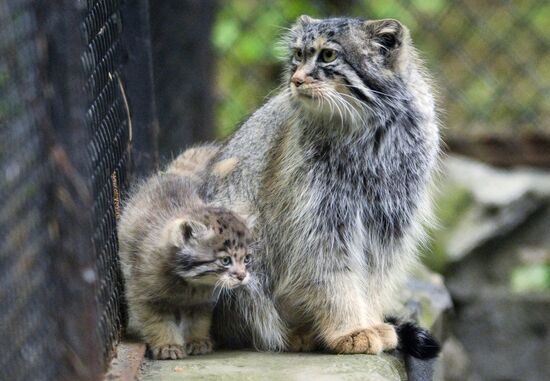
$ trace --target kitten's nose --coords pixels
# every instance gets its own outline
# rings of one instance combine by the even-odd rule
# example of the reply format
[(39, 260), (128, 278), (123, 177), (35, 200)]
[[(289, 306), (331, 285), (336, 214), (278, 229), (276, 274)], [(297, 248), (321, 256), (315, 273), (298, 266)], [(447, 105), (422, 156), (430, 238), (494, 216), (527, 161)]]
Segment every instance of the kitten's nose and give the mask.
[(246, 275), (246, 273), (239, 273), (235, 274), (235, 276), (239, 281), (243, 281), (245, 279)]

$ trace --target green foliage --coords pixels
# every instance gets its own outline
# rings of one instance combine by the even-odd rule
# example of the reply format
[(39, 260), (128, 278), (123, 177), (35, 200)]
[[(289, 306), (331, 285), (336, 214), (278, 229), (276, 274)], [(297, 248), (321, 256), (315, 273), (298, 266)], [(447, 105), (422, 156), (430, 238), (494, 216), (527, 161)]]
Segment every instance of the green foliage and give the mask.
[(550, 45), (550, 2), (531, 0), (508, 2), (480, 2), (447, 0), (278, 0), (228, 0), (220, 3), (212, 38), (217, 54), (217, 101), (216, 118), (220, 137), (229, 134), (245, 116), (255, 110), (279, 84), (282, 62), (276, 46), (281, 34), (303, 13), (319, 18), (334, 15), (347, 15), (373, 19), (380, 18), (397, 18), (409, 27), (416, 45), (420, 50), (437, 82), (446, 131), (450, 135), (507, 133), (516, 136), (518, 132), (537, 131), (550, 134), (550, 125), (546, 122), (550, 117), (550, 73), (549, 69), (550, 51), (544, 48)]
[(315, 9), (306, 1), (294, 1), (288, 0), (273, 2), (267, 2), (259, 0), (225, 1), (215, 23), (213, 34), (213, 41), (218, 57), (217, 97), (219, 102), (216, 117), (219, 135), (224, 136), (230, 133), (243, 118), (261, 104), (270, 91), (278, 87), (278, 78), (281, 71), (281, 50), (277, 48), (277, 41), (294, 20), (301, 14), (316, 14)]

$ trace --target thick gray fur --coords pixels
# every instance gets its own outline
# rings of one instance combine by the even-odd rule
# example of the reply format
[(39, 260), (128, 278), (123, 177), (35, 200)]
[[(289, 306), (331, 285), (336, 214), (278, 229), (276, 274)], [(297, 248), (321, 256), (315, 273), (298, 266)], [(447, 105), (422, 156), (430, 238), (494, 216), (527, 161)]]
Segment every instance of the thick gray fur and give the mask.
[[(208, 179), (203, 193), (210, 200), (221, 205), (246, 204), (258, 217), (254, 231), (258, 245), (252, 272), (254, 276), (249, 285), (222, 300), (216, 311), (214, 330), (219, 343), (236, 346), (252, 345), (261, 350), (287, 350), (295, 329), (305, 329), (313, 333), (318, 344), (334, 351), (357, 353), (357, 348), (346, 349), (341, 339), (351, 334), (382, 323), (384, 314), (391, 310), (395, 291), (417, 258), (417, 245), (424, 237), (424, 226), (430, 219), (428, 187), (439, 154), (439, 133), (431, 87), (411, 42), (407, 29), (395, 20), (368, 21), (345, 18), (317, 20), (302, 16), (285, 39), (290, 51), (299, 51), (303, 59), (290, 58), (281, 92), (256, 111), (226, 143), (215, 160), (237, 157), (240, 164), (228, 177)], [(299, 75), (301, 70), (314, 84), (306, 91), (289, 84), (290, 77)], [(338, 51), (338, 58), (329, 64), (320, 61), (319, 51), (327, 47)], [(389, 344), (382, 349), (390, 349), (396, 344)]]

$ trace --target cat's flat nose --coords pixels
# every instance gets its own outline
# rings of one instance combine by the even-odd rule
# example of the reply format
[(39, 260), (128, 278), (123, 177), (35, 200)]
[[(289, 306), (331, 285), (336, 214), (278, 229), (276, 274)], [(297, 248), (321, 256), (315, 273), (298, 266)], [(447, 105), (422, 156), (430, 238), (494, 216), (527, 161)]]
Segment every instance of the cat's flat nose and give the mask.
[(243, 281), (245, 278), (246, 277), (246, 273), (238, 273), (234, 276), (240, 281)]
[(300, 77), (294, 76), (292, 76), (291, 81), (296, 87), (297, 87), (301, 86), (304, 82), (304, 79)]

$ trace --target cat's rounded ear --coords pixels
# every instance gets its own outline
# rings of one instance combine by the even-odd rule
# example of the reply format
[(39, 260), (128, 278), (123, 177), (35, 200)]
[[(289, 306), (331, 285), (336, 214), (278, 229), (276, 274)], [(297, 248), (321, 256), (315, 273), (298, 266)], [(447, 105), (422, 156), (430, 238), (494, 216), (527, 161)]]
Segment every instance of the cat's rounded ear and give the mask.
[(395, 19), (384, 19), (380, 20), (370, 20), (364, 22), (364, 27), (369, 38), (377, 44), (380, 48), (380, 53), (386, 56), (388, 56), (403, 46), (409, 36), (408, 29)]
[(168, 241), (171, 245), (178, 246), (185, 244), (194, 239), (203, 238), (205, 237), (209, 230), (207, 226), (202, 223), (189, 218), (179, 218), (171, 221), (168, 225), (166, 233)]
[(298, 26), (304, 27), (308, 25), (309, 24), (315, 23), (320, 21), (319, 19), (315, 19), (307, 15), (302, 15), (298, 17), (295, 25)]

